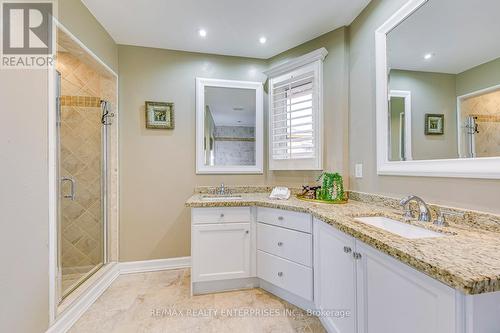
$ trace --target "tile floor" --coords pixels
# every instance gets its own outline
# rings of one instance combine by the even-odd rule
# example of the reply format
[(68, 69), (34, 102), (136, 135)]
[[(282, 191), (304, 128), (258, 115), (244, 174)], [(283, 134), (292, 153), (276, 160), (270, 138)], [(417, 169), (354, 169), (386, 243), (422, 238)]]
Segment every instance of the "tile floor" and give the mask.
[[(124, 275), (120, 276), (77, 322), (69, 332), (74, 333), (88, 333), (168, 332), (229, 332), (233, 333), (254, 332), (276, 333), (297, 332), (323, 333), (325, 331), (317, 317), (308, 316), (305, 312), (261, 289), (254, 289), (190, 297), (190, 269), (180, 269), (167, 271)], [(270, 315), (238, 315), (244, 312), (265, 312)]]

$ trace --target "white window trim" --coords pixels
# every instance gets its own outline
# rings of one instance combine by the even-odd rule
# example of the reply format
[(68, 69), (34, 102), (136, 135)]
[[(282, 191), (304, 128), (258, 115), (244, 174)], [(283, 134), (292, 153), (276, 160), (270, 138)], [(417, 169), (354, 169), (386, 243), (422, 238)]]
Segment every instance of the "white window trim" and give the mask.
[(443, 177), (495, 179), (500, 179), (500, 157), (491, 157), (459, 159), (425, 160), (399, 161), (389, 161), (388, 147), (388, 125), (387, 121), (388, 105), (388, 77), (387, 54), (387, 34), (414, 12), (429, 0), (410, 0), (381, 26), (375, 32), (376, 81), (376, 101), (377, 171), (377, 175)]
[[(404, 99), (405, 111), (404, 122), (405, 144), (405, 161), (413, 160), (412, 153), (412, 116), (411, 91), (391, 90), (389, 95), (389, 99), (392, 97), (399, 97)], [(402, 155), (400, 152), (400, 156)], [(390, 114), (389, 117), (390, 120)], [(390, 136), (390, 130), (389, 133)], [(401, 146), (400, 149), (401, 152)]]
[[(325, 48), (321, 48), (304, 55), (276, 66), (264, 72), (269, 78), (268, 118), (269, 122), (268, 131), (268, 144), (269, 170), (323, 170), (323, 61), (328, 52)], [(314, 122), (315, 146), (315, 159), (303, 159), (275, 160), (272, 156), (273, 147), (272, 122), (272, 104), (273, 98), (272, 94), (273, 80), (278, 78), (293, 71), (297, 71), (303, 68), (312, 66), (314, 70), (315, 83), (318, 88), (312, 102), (317, 105), (316, 121)]]

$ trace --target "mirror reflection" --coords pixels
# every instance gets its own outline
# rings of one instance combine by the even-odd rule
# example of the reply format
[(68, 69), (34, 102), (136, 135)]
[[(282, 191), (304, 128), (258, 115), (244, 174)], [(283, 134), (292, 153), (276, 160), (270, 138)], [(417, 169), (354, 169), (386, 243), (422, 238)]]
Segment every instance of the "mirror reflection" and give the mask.
[(204, 158), (206, 166), (251, 166), (256, 165), (256, 147), (255, 142), (256, 110), (256, 89), (246, 89), (206, 86), (204, 91), (205, 97), (204, 138)]
[(388, 34), (387, 39), (389, 75), (389, 100), (388, 125), (389, 160), (393, 161), (493, 157), (500, 156), (500, 44), (498, 40), (500, 29), (500, 21), (497, 16), (500, 11), (500, 0), (484, 0), (479, 3), (468, 0), (430, 0), (421, 7)]

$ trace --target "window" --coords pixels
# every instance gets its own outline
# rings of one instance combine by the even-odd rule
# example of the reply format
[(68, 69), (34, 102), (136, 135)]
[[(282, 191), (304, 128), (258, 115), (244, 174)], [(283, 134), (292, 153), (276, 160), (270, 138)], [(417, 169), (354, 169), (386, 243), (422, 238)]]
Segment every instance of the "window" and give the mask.
[(268, 70), (269, 79), (269, 170), (322, 170), (322, 103), (321, 99), (322, 85), (322, 61), (326, 55), (326, 49), (320, 49), (290, 62), (280, 66), (282, 69), (278, 72), (279, 68)]

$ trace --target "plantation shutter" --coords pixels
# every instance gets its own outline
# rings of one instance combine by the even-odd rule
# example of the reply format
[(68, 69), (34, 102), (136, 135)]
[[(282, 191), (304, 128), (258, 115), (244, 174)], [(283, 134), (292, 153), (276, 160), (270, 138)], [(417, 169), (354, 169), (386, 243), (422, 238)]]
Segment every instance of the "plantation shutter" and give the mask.
[(326, 49), (322, 48), (275, 67), (266, 72), (269, 76), (269, 170), (322, 170), (322, 134), (323, 122), (322, 99), (322, 71), (323, 60), (327, 53)]
[(275, 83), (272, 88), (272, 133), (273, 139), (272, 158), (278, 160), (309, 158), (315, 158), (315, 146), (314, 123), (316, 120), (313, 110), (314, 82), (314, 72), (308, 72), (298, 76), (291, 75), (289, 79)]

